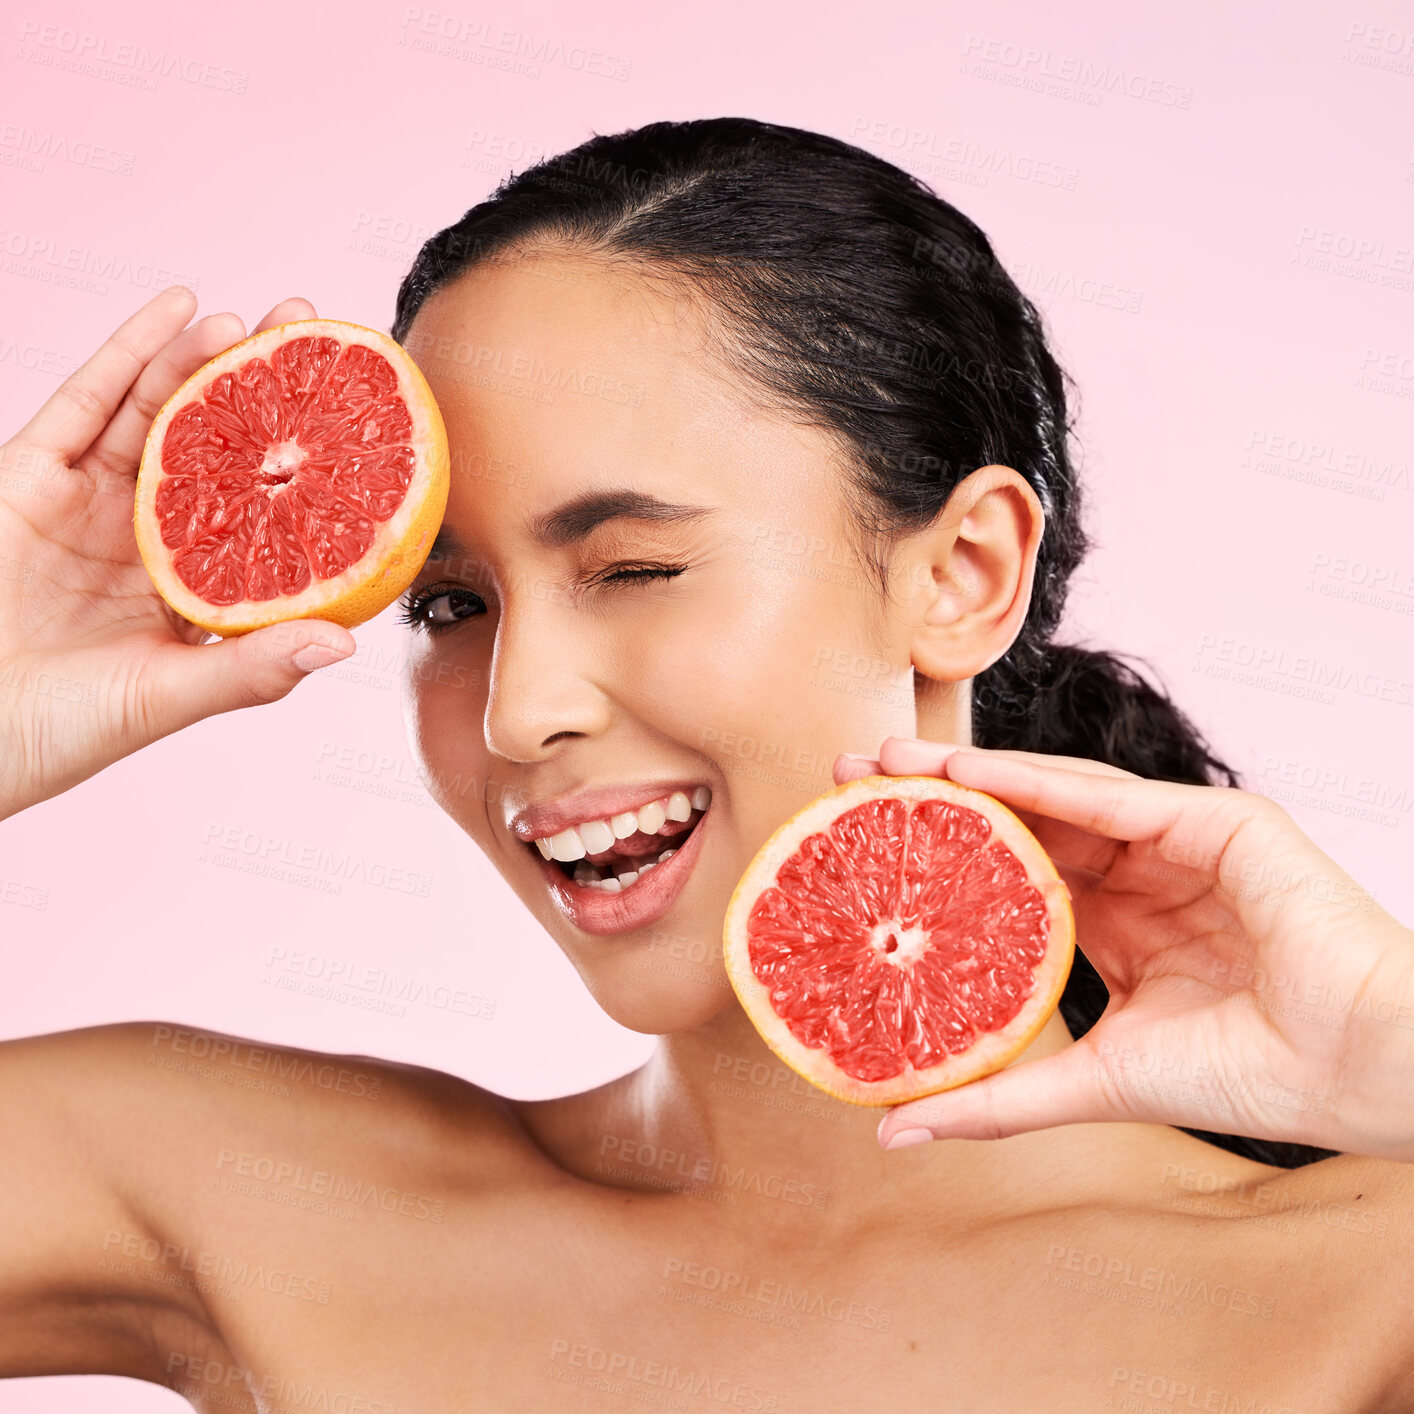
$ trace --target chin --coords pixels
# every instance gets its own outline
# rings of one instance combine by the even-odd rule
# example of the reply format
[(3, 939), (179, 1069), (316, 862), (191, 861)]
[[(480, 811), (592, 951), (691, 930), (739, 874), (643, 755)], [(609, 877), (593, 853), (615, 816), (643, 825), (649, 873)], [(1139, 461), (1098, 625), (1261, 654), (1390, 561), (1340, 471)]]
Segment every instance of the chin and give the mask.
[(693, 1030), (706, 1025), (727, 1009), (739, 1006), (720, 957), (714, 954), (709, 960), (690, 961), (671, 957), (666, 951), (656, 954), (653, 949), (636, 949), (616, 959), (587, 962), (571, 957), (596, 1003), (611, 1019), (629, 1030), (648, 1035), (662, 1035)]

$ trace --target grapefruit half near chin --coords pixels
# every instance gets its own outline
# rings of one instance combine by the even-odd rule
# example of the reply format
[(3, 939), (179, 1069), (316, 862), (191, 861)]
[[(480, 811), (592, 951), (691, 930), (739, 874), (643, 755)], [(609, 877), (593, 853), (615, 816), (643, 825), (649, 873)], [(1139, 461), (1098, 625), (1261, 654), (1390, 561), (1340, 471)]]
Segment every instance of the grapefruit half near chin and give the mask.
[(387, 607), (407, 588), (426, 559), (445, 510), (449, 486), (449, 449), (441, 413), (419, 368), (398, 343), (376, 330), (348, 322), (315, 319), (287, 323), (246, 338), (199, 368), (164, 404), (147, 434), (137, 485), (133, 527), (142, 561), (162, 598), (187, 620), (224, 638), (295, 618), (321, 618), (354, 628)]
[(769, 1048), (802, 1077), (839, 1099), (860, 1105), (891, 1106), (961, 1085), (1005, 1067), (1027, 1047), (1057, 1008), (1074, 958), (1075, 932), (1069, 891), (1039, 842), (1009, 809), (990, 795), (933, 777), (879, 775), (851, 781), (820, 796), (775, 831), (760, 850), (733, 892), (724, 923), (724, 959), (734, 992)]

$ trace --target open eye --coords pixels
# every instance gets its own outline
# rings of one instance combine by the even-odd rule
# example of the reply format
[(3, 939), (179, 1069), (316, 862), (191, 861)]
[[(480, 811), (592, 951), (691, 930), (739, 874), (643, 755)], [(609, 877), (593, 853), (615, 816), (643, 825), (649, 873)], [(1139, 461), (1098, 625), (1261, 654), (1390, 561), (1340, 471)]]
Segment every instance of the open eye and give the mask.
[(410, 626), (434, 632), (452, 626), (465, 619), (479, 616), (487, 609), (483, 600), (473, 592), (462, 587), (432, 585), (404, 599), (399, 621)]

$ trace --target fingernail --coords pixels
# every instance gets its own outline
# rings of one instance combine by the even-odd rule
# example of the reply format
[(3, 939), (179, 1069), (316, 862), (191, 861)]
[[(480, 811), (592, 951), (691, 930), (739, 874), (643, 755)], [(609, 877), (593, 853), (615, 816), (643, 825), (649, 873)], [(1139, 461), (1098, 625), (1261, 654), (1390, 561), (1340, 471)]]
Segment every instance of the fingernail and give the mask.
[(919, 1128), (906, 1128), (898, 1131), (885, 1143), (884, 1148), (888, 1150), (896, 1149), (932, 1141), (933, 1136), (930, 1130)]
[(295, 654), (291, 660), (294, 667), (301, 672), (309, 672), (342, 660), (349, 655), (345, 650), (316, 643), (308, 645)]
[(865, 755), (845, 752), (838, 753), (839, 759), (854, 762), (872, 763), (874, 758)]

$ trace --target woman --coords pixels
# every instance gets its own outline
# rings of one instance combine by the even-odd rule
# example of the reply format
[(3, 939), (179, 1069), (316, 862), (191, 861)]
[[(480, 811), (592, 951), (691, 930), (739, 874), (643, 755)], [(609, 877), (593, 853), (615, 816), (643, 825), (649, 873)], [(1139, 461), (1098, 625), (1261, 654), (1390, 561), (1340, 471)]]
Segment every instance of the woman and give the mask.
[[(579, 1095), (522, 1103), (431, 1071), (138, 1023), (11, 1041), (0, 1049), (6, 1143), (0, 1371), (115, 1372), (168, 1385), (203, 1407), (459, 1410), (622, 1409), (626, 1399), (683, 1408), (1402, 1411), (1414, 1397), (1407, 1305), (1413, 938), (1268, 800), (1242, 790), (1173, 705), (1107, 655), (1051, 644), (1070, 574), (1084, 555), (1062, 380), (1036, 317), (972, 223), (895, 167), (830, 137), (723, 118), (598, 137), (519, 176), (426, 245), (401, 287), (394, 333), (420, 361), (447, 420), (456, 474), (438, 546), (406, 596), (410, 736), (434, 793), (559, 943), (608, 1014), (661, 1041), (643, 1069)], [(1017, 1064), (986, 1080), (879, 1115), (791, 1083), (736, 1004), (718, 960), (721, 917), (735, 882), (771, 829), (832, 782), (863, 772), (946, 774), (1019, 810), (1068, 879), (1083, 953), (1063, 1004)], [(37, 571), (5, 582), (3, 664), (98, 682), (103, 710), (80, 719), (46, 696), (9, 694), (3, 801), (12, 814), (201, 716), (281, 698), (306, 671), (352, 651), (345, 630), (310, 620), (207, 646), (152, 593), (130, 538), (131, 483), (150, 418), (182, 378), (245, 332), (229, 314), (187, 325), (193, 297), (178, 288), (139, 310), (3, 451), (4, 551)], [(631, 811), (667, 848), (592, 871), (544, 857), (534, 842)], [(865, 693), (827, 670), (840, 654), (879, 665)], [(315, 314), (291, 299), (257, 327)]]

